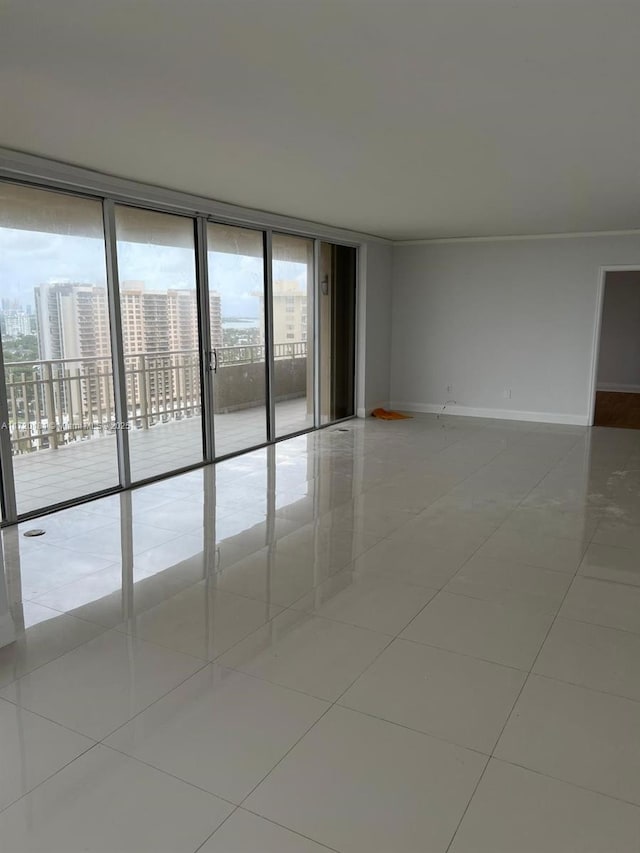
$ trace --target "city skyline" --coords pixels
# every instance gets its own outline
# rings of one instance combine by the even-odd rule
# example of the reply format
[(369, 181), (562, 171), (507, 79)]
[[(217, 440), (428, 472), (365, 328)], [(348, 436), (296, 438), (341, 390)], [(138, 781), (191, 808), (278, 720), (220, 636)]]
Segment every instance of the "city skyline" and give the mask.
[[(43, 283), (71, 283), (80, 281), (100, 286), (106, 286), (106, 271), (102, 241), (98, 238), (13, 229), (2, 227), (0, 231), (0, 286), (4, 298), (35, 309), (34, 288)], [(193, 286), (194, 257), (192, 251), (181, 247), (155, 245), (151, 265), (148, 244), (119, 241), (118, 250), (124, 257), (127, 269), (126, 279), (143, 281), (150, 290)], [(218, 252), (209, 252), (210, 265), (215, 271), (215, 289), (221, 296), (223, 316), (259, 318), (258, 303), (254, 294), (263, 284), (263, 263), (261, 258)], [(275, 280), (297, 281), (306, 290), (307, 267), (303, 263), (275, 260), (273, 266)]]

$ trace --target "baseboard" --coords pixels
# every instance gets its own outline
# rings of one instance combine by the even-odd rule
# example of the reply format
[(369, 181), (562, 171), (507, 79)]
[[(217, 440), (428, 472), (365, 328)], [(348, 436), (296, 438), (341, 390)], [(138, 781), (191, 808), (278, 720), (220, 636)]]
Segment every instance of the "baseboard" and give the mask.
[(15, 642), (16, 636), (14, 623), (10, 613), (6, 612), (0, 616), (0, 648)]
[(624, 393), (640, 394), (640, 385), (613, 383), (598, 383), (597, 387), (597, 391), (617, 392)]
[(406, 411), (422, 413), (444, 414), (471, 417), (545, 423), (584, 426), (589, 425), (587, 415), (527, 411), (473, 407), (463, 406), (455, 404), (426, 404), (411, 402), (395, 402), (391, 402), (391, 408)]

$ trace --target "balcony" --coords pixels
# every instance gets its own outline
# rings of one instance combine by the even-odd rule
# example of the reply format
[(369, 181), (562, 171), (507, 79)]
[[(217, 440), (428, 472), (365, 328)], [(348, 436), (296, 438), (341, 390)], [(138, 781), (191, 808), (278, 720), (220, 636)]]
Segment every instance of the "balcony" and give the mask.
[[(113, 399), (113, 375), (110, 357), (8, 363), (6, 369), (9, 422), (18, 508), (20, 514), (117, 485), (116, 433), (118, 428)], [(202, 461), (202, 419), (199, 351), (191, 349), (157, 353), (136, 353), (125, 357), (125, 368), (129, 445), (133, 480), (142, 480)], [(263, 345), (218, 348), (218, 367), (214, 382), (214, 419), (216, 456), (220, 456), (265, 442), (265, 354)], [(307, 342), (293, 342), (274, 346), (274, 379), (277, 434), (284, 435), (313, 425), (307, 398)]]

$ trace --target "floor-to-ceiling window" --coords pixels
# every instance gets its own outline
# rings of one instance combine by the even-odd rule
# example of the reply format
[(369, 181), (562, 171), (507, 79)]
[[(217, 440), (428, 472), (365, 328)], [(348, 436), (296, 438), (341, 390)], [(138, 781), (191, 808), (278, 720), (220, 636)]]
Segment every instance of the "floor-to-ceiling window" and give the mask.
[(207, 230), (210, 331), (214, 372), (213, 393), (215, 452), (218, 457), (264, 443), (267, 438), (266, 354), (264, 316), (264, 232), (209, 222)]
[(17, 512), (22, 514), (118, 485), (114, 426), (115, 418), (102, 211), (101, 201), (2, 182), (0, 186), (0, 322), (8, 422), (2, 426), (9, 431)]
[(353, 413), (356, 249), (294, 234), (209, 221), (194, 212), (170, 212), (57, 189), (2, 181), (0, 187), (0, 407), (3, 421), (0, 442), (4, 522), (195, 466), (337, 420)]
[(314, 240), (288, 234), (274, 233), (272, 239), (272, 302), (273, 324), (273, 388), (275, 407), (275, 436), (282, 436), (313, 427), (315, 423), (314, 410), (313, 306), (314, 302)]
[(195, 464), (203, 460), (202, 409), (198, 309), (197, 300), (194, 223), (191, 218), (118, 205), (115, 212), (122, 334), (126, 381), (131, 479), (135, 482)]

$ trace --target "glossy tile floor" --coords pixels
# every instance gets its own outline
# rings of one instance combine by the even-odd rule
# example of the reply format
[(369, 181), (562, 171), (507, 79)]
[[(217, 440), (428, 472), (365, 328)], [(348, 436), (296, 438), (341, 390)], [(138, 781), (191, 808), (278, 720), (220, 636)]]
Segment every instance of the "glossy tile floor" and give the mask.
[[(640, 846), (640, 432), (420, 416), (404, 422), (352, 421), (208, 468), (3, 531), (4, 568), (9, 607), (19, 640), (0, 651), (0, 847), (4, 853), (323, 853), (637, 853)], [(23, 538), (25, 528), (44, 527), (42, 538)]]

